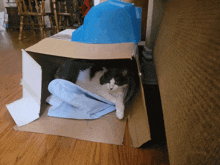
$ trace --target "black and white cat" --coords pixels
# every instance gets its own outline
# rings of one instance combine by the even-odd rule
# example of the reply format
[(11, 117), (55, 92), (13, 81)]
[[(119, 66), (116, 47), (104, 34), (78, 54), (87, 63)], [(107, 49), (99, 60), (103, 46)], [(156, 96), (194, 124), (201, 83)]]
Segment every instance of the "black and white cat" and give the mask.
[(137, 91), (139, 83), (137, 74), (135, 67), (133, 61), (131, 65), (131, 60), (127, 60), (119, 61), (121, 60), (113, 61), (115, 60), (109, 61), (100, 61), (76, 60), (71, 60), (63, 64), (58, 70), (54, 78), (60, 78), (68, 80), (85, 89), (106, 99), (116, 104), (116, 116), (121, 120), (124, 116), (125, 103), (127, 103)]

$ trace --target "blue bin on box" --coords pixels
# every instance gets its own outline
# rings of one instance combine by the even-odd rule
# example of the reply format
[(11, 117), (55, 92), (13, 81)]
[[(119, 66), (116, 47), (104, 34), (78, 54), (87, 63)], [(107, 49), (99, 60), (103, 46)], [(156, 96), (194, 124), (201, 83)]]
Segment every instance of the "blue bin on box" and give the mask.
[(142, 11), (140, 7), (135, 7), (133, 3), (128, 3), (117, 0), (110, 0), (99, 4), (98, 6), (93, 6), (84, 19), (84, 24), (73, 32), (71, 41), (86, 43), (99, 44), (108, 44), (117, 43), (132, 42), (136, 43), (140, 42), (141, 34), (141, 17)]

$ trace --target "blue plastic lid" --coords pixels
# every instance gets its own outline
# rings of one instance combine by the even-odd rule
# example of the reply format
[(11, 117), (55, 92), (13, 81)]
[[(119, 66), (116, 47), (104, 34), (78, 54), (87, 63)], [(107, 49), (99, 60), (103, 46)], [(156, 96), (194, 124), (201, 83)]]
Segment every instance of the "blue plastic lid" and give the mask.
[(93, 6), (84, 19), (83, 25), (81, 26), (72, 33), (72, 37), (71, 41), (86, 43), (108, 44), (113, 43), (133, 42), (136, 43), (140, 42), (141, 32), (141, 12), (142, 12), (141, 8), (135, 8), (134, 4), (130, 3), (123, 2), (118, 0), (110, 0), (99, 4), (98, 6)]

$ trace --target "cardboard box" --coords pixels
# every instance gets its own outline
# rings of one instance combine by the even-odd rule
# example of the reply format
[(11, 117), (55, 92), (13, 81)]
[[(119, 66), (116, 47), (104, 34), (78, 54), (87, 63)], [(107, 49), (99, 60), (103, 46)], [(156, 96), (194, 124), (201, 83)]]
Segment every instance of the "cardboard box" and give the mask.
[[(149, 127), (144, 95), (142, 84), (140, 84), (141, 90), (130, 107), (125, 110), (125, 116), (123, 120), (119, 120), (115, 115), (115, 111), (95, 120), (80, 120), (57, 118), (47, 116), (48, 106), (45, 101), (50, 94), (47, 89), (48, 85), (53, 78), (54, 80), (54, 75), (58, 66), (65, 61), (71, 58), (108, 60), (109, 59), (131, 59), (134, 54), (136, 59), (138, 59), (137, 46), (133, 43), (107, 44), (85, 44), (70, 41), (72, 32), (74, 30), (66, 30), (49, 38), (43, 39), (38, 43), (22, 51), (22, 68), (23, 76), (22, 80), (23, 90), (23, 97), (19, 100), (7, 105), (7, 107), (16, 124), (15, 130), (42, 133), (69, 137), (91, 141), (121, 145), (123, 142), (126, 124), (128, 122), (129, 131), (133, 148), (134, 147), (139, 147), (144, 143), (151, 140), (150, 131)], [(136, 60), (138, 67), (139, 65), (138, 60)]]

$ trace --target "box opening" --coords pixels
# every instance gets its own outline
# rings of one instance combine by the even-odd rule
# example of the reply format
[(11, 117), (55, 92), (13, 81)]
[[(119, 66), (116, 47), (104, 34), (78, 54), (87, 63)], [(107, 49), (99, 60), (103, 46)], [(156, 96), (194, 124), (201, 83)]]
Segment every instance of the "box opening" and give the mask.
[[(130, 60), (133, 56), (135, 57), (139, 76), (141, 75), (137, 46), (132, 43), (110, 44), (84, 44), (61, 40), (59, 39), (47, 38), (22, 51), (23, 83), (23, 97), (7, 106), (11, 115), (15, 121), (17, 125), (14, 129), (21, 131), (34, 132), (55, 135), (80, 139), (85, 140), (119, 145), (123, 143), (126, 124), (128, 121), (129, 132), (131, 139), (131, 146), (135, 147), (139, 147), (144, 143), (151, 140), (151, 136), (146, 108), (143, 87), (141, 82), (140, 85), (140, 91), (129, 106), (126, 108), (125, 113), (126, 118), (120, 120), (115, 116), (115, 111), (101, 117), (101, 118), (93, 120), (82, 120), (58, 118), (47, 116), (47, 111), (48, 107), (46, 103), (46, 99), (50, 94), (48, 90), (48, 85), (54, 78), (54, 76), (59, 66), (66, 61), (72, 59), (103, 60), (116, 60), (125, 59)], [(28, 107), (24, 107), (27, 103)]]
[[(41, 54), (32, 52), (28, 52), (29, 55), (41, 66), (42, 72), (42, 80), (41, 99), (41, 105), (40, 116), (42, 116), (47, 108), (44, 107), (49, 105), (46, 102), (46, 98), (51, 95), (49, 91), (48, 90), (48, 86), (51, 81), (55, 79), (55, 74), (58, 68), (64, 63), (69, 60), (82, 60), (80, 59), (74, 59), (66, 57), (62, 57), (50, 55)], [(114, 64), (117, 63), (116, 65), (123, 65), (123, 62), (132, 60), (135, 61), (137, 60), (134, 58), (130, 59), (107, 59), (93, 60), (89, 59), (85, 59), (90, 62), (106, 62)], [(129, 102), (127, 102), (126, 107), (130, 106), (135, 98), (137, 94), (137, 92), (141, 92), (139, 91), (138, 90), (134, 96), (129, 96)], [(138, 74), (138, 67), (136, 64), (135, 72)]]

